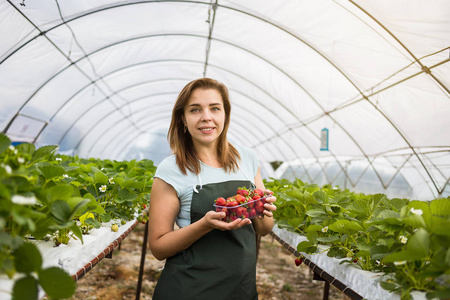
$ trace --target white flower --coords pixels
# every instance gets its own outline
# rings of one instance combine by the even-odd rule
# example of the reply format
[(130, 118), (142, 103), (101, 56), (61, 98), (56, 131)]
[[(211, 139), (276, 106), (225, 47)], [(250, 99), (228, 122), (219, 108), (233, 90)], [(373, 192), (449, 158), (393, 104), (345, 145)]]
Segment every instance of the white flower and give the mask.
[(103, 167), (99, 170), (103, 171), (105, 169)]
[(408, 240), (409, 239), (402, 235), (398, 237), (400, 238), (399, 239), (402, 244), (406, 244)]
[(408, 262), (406, 261), (398, 261), (394, 262), (394, 265), (398, 266), (401, 265), (405, 264)]
[(332, 188), (334, 189), (332, 190), (336, 190), (340, 189), (336, 186)]
[(33, 205), (37, 203), (37, 201), (35, 197), (34, 196), (30, 197), (26, 197), (21, 195), (14, 195), (11, 200), (12, 200), (13, 203), (21, 205)]
[(323, 228), (322, 227), (322, 232), (326, 233), (328, 230), (328, 226), (327, 226)]
[(420, 209), (417, 209), (411, 208), (410, 211), (412, 213), (416, 215), (417, 215), (421, 216), (423, 213), (424, 212)]
[(14, 154), (17, 154), (18, 152), (18, 150), (16, 148), (14, 151)]
[(21, 165), (22, 164), (25, 162), (25, 159), (21, 157), (18, 157), (18, 161)]
[(59, 157), (54, 160), (58, 161), (62, 161), (62, 158)]
[(102, 185), (99, 189), (100, 192), (105, 192), (106, 190), (106, 185)]
[(114, 179), (113, 178), (109, 178), (109, 183), (111, 184), (115, 184)]
[(12, 151), (16, 150), (14, 149), (16, 148), (12, 145), (11, 144), (8, 148)]
[(64, 178), (68, 178), (69, 177), (68, 174), (64, 174), (62, 175)]
[(6, 173), (11, 174), (12, 172), (12, 168), (8, 165), (3, 165), (4, 169), (5, 169)]

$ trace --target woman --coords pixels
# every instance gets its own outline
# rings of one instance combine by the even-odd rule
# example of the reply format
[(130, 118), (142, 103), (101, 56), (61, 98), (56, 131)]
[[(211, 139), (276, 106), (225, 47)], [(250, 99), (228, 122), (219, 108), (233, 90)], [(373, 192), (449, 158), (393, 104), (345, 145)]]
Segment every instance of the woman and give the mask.
[[(252, 219), (237, 219), (230, 223), (223, 221), (226, 213), (213, 211), (214, 200), (220, 197), (229, 197), (236, 194), (238, 187), (256, 188), (265, 189), (256, 157), (251, 150), (243, 146), (232, 146), (227, 139), (227, 131), (229, 126), (231, 108), (227, 87), (215, 80), (204, 77), (188, 83), (180, 93), (173, 109), (168, 139), (174, 154), (165, 159), (157, 168), (151, 193), (149, 217), (149, 245), (153, 255), (160, 260), (167, 259), (152, 298), (165, 300), (176, 299), (257, 299), (256, 282), (256, 247), (255, 232), (263, 236), (271, 232), (273, 225), (272, 212), (277, 209), (273, 204), (275, 197), (268, 197), (263, 216)], [(174, 221), (180, 229), (174, 230)]]

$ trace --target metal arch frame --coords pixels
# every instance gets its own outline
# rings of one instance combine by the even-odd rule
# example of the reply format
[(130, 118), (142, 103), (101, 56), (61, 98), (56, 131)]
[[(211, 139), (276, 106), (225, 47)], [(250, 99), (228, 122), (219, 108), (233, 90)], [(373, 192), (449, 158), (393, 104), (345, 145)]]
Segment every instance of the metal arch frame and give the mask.
[[(73, 63), (75, 64), (88, 56), (92, 55), (105, 49), (108, 48), (131, 41), (148, 38), (158, 37), (165, 36), (184, 36), (204, 38), (205, 37), (200, 35), (186, 34), (158, 34), (154, 35), (151, 35), (136, 37), (111, 44), (98, 49), (92, 52), (85, 56), (81, 57)], [(281, 72), (286, 76), (295, 82), (297, 86), (305, 92), (311, 99), (313, 101), (324, 111), (325, 111), (321, 106), (318, 101), (314, 99), (310, 93), (302, 86), (291, 77), (285, 72), (278, 67), (271, 63), (266, 59), (242, 47), (227, 41), (220, 40), (212, 38), (213, 39), (230, 45), (247, 52), (272, 66)], [(366, 157), (367, 156), (360, 146), (356, 142), (349, 133), (332, 118), (330, 117), (334, 122), (340, 126), (343, 131), (344, 131), (360, 150), (362, 154)], [(56, 74), (39, 88), (27, 101), (27, 102), (46, 84), (62, 72), (71, 66), (67, 66), (67, 67)], [(307, 125), (300, 120), (298, 121), (307, 127), (310, 132), (312, 132)], [(91, 85), (96, 83), (97, 79), (92, 81)], [(379, 176), (381, 182), (384, 186), (384, 183)], [(101, 76), (98, 80), (103, 78), (106, 76)], [(110, 97), (107, 95), (104, 96), (108, 99)], [(275, 101), (279, 104), (282, 104), (277, 100)], [(378, 175), (377, 171), (375, 169), (374, 172)], [(308, 145), (304, 141), (303, 144)], [(345, 171), (342, 165), (341, 168)], [(123, 70), (124, 68), (118, 69)], [(334, 159), (336, 157), (333, 155)]]
[[(284, 28), (259, 16), (242, 10), (229, 7), (222, 5), (216, 5), (218, 6), (239, 12), (261, 20), (291, 35), (310, 47), (325, 59), (339, 71), (360, 93), (368, 102), (372, 104), (375, 108), (393, 127), (407, 144), (421, 163), (437, 190), (439, 190), (427, 168), (422, 161), (406, 138), (394, 124), (374, 105), (340, 69), (325, 56), (316, 49), (291, 32)], [(73, 20), (87, 15), (93, 13), (126, 5), (132, 5), (142, 3), (162, 2), (160, 1), (142, 1), (130, 3), (115, 5), (95, 10), (95, 9), (64, 22), (56, 26), (56, 27), (69, 22)], [(385, 30), (392, 36), (415, 58), (409, 50), (390, 32), (377, 20), (372, 16), (368, 14), (373, 19)], [(192, 3), (208, 5), (208, 3), (193, 1), (164, 1), (167, 2), (173, 2)], [(338, 122), (337, 122), (329, 115), (332, 120), (341, 127), (344, 132), (353, 140), (351, 136), (342, 128)], [(354, 142), (366, 158), (368, 157), (355, 141)], [(384, 186), (384, 184), (375, 168), (373, 169)], [(354, 5), (367, 14), (361, 7), (352, 2)], [(9, 55), (5, 60), (15, 53), (21, 46)], [(431, 77), (442, 85), (434, 76)], [(11, 5), (17, 9), (9, 0), (8, 1)], [(448, 91), (444, 85), (444, 89)]]

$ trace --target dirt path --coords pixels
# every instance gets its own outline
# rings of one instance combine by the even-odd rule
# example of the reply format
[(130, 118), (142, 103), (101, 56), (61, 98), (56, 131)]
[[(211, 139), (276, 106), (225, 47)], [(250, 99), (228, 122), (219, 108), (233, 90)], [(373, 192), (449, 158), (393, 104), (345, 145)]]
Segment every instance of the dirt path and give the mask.
[[(257, 268), (257, 287), (260, 300), (299, 300), (306, 299), (311, 300), (322, 299), (324, 282), (312, 281), (313, 275), (309, 268), (302, 264), (299, 268), (295, 264), (293, 255), (286, 250), (275, 240), (269, 236), (261, 238), (261, 243)], [(144, 225), (140, 224), (122, 242), (121, 248), (114, 251), (112, 259), (104, 259), (82, 278), (78, 282), (77, 292), (71, 300), (79, 299), (88, 300), (104, 300), (135, 299), (144, 230)], [(157, 260), (147, 250), (145, 269), (140, 299), (151, 299), (154, 288), (164, 263)], [(347, 300), (350, 299), (335, 288), (331, 286), (329, 299)]]

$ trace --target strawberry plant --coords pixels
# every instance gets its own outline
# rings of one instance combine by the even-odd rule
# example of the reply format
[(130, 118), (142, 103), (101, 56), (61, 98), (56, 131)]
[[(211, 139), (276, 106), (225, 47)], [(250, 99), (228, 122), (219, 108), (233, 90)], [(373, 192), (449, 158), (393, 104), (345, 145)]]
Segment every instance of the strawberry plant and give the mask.
[[(33, 239), (53, 240), (55, 245), (66, 244), (73, 238), (83, 242), (83, 234), (87, 234), (94, 228), (98, 228), (105, 222), (116, 219), (121, 223), (141, 217), (145, 206), (148, 202), (155, 168), (150, 160), (122, 162), (94, 159), (84, 159), (56, 154), (57, 146), (46, 146), (36, 149), (34, 145), (25, 143), (14, 147), (8, 137), (0, 133), (0, 273), (5, 274), (11, 278), (17, 273), (24, 273), (25, 277), (15, 282), (13, 294), (16, 299), (32, 297), (39, 284), (49, 296), (56, 298), (66, 298), (68, 293), (74, 289), (67, 287), (67, 280), (73, 282), (72, 278), (61, 270), (49, 269), (42, 269), (40, 264), (29, 270), (16, 265), (17, 259), (24, 260), (28, 254), (32, 260), (42, 261), (39, 250), (26, 241)], [(60, 286), (68, 292), (61, 294), (56, 286)], [(29, 290), (31, 294), (24, 294), (24, 290)], [(26, 250), (20, 250), (23, 244)]]
[(307, 241), (297, 244), (297, 251), (310, 254), (326, 252), (328, 256), (343, 259), (342, 263), (352, 264), (357, 268), (383, 274), (382, 286), (391, 291), (400, 293), (403, 299), (409, 299), (411, 291), (416, 290), (427, 292), (427, 297), (446, 298), (450, 297), (450, 231), (450, 198), (433, 200), (429, 202), (395, 198), (389, 199), (383, 194), (370, 195), (358, 194), (327, 185), (322, 187), (297, 180), (290, 182), (286, 180), (275, 180), (264, 183), (277, 195), (277, 209), (273, 214), (278, 226), (306, 237)]

